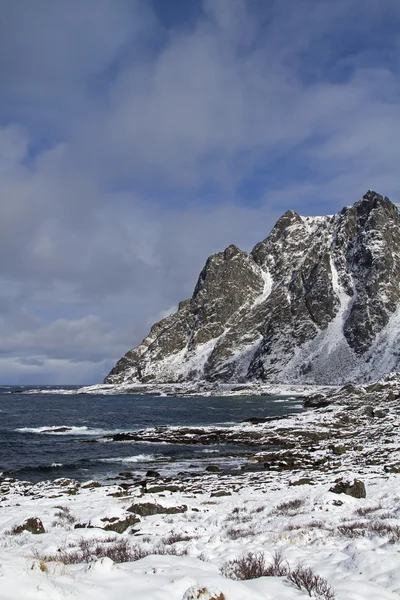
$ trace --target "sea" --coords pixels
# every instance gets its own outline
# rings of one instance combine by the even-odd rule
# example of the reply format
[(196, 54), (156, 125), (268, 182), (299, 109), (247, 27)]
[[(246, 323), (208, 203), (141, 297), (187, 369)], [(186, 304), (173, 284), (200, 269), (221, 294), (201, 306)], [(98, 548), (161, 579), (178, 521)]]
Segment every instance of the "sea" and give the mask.
[(201, 471), (211, 464), (226, 468), (240, 468), (247, 460), (246, 456), (255, 448), (231, 444), (216, 444), (208, 446), (162, 443), (105, 441), (104, 436), (119, 432), (128, 432), (162, 426), (208, 426), (228, 427), (253, 417), (275, 417), (304, 411), (300, 399), (282, 396), (238, 397), (177, 397), (137, 395), (76, 394), (76, 387), (50, 388), (12, 387), (0, 386), (0, 475), (35, 482), (65, 477), (85, 481), (94, 479), (103, 482), (109, 481), (123, 473), (130, 472), (134, 476), (144, 476), (148, 469), (157, 470), (162, 476), (175, 475), (180, 472)]

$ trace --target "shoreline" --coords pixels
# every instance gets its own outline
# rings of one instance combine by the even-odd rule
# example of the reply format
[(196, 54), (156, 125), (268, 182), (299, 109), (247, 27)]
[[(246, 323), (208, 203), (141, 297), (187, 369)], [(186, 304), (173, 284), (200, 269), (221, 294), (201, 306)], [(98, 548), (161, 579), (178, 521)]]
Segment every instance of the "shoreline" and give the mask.
[(213, 384), (204, 382), (198, 383), (144, 384), (137, 383), (123, 384), (98, 384), (70, 389), (66, 388), (22, 389), (10, 393), (33, 394), (65, 394), (94, 395), (98, 394), (105, 395), (148, 395), (161, 397), (165, 396), (182, 397), (182, 398), (194, 396), (199, 397), (236, 397), (247, 396), (251, 397), (264, 396), (287, 396), (306, 397), (315, 393), (328, 393), (339, 388), (340, 386), (305, 384), (263, 384), (259, 383), (249, 384)]
[[(369, 386), (352, 386), (332, 391), (324, 397), (328, 405), (274, 421), (238, 424), (235, 429), (242, 434), (258, 433), (263, 440), (273, 438), (285, 441), (285, 447), (278, 451), (254, 452), (250, 461), (258, 468), (255, 472), (209, 472), (186, 478), (149, 476), (136, 483), (127, 479), (108, 485), (62, 480), (33, 484), (15, 480), (0, 479), (0, 559), (5, 600), (16, 600), (32, 589), (41, 590), (34, 598), (62, 598), (74, 588), (82, 599), (110, 600), (118, 593), (136, 594), (138, 598), (182, 600), (186, 591), (193, 586), (219, 590), (227, 600), (293, 599), (303, 597), (282, 577), (267, 577), (246, 581), (234, 581), (221, 575), (219, 570), (226, 562), (251, 552), (263, 552), (267, 562), (278, 549), (291, 566), (301, 563), (310, 567), (334, 588), (337, 600), (373, 598), (396, 599), (400, 590), (400, 533), (400, 513), (398, 507), (400, 492), (400, 415), (398, 407), (398, 379)], [(103, 548), (124, 541), (134, 551), (127, 563), (93, 555), (89, 561), (65, 564), (65, 556), (80, 550), (81, 539)], [(46, 533), (11, 533), (29, 517), (40, 519)], [(357, 479), (364, 487), (366, 498), (344, 494), (338, 480), (350, 485)]]

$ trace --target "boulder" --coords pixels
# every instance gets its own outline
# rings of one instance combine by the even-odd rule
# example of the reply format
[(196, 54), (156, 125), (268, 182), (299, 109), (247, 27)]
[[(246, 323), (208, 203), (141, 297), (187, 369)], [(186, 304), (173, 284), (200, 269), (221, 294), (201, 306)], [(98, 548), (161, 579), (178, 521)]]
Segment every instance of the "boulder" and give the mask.
[(165, 507), (158, 504), (152, 503), (133, 503), (127, 510), (127, 511), (143, 517), (150, 516), (158, 514), (172, 514), (183, 513), (187, 511), (188, 509), (186, 505), (177, 506), (173, 507)]
[(19, 534), (25, 531), (29, 532), (33, 534), (41, 534), (46, 533), (42, 522), (40, 518), (36, 517), (32, 517), (27, 519), (22, 523), (18, 526), (13, 528), (13, 532), (16, 534)]
[(333, 486), (328, 490), (336, 494), (345, 494), (351, 496), (355, 498), (366, 498), (366, 491), (364, 483), (356, 478), (352, 484), (341, 479), (336, 481), (334, 486)]

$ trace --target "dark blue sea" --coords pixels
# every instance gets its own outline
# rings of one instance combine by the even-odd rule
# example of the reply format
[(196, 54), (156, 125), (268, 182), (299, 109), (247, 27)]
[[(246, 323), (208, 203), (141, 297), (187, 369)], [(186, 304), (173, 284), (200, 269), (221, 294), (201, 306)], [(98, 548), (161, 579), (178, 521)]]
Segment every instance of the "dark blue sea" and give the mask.
[[(246, 460), (243, 455), (251, 449), (243, 446), (221, 444), (210, 446), (202, 446), (139, 442), (110, 442), (102, 441), (106, 434), (136, 430), (166, 425), (181, 426), (228, 426), (252, 417), (272, 417), (303, 411), (300, 400), (274, 396), (256, 397), (157, 397), (137, 395), (79, 395), (73, 392), (76, 388), (68, 388), (72, 393), (27, 393), (27, 388), (2, 387), (0, 389), (0, 471), (3, 475), (34, 482), (62, 477), (70, 477), (81, 481), (95, 479), (103, 481), (116, 476), (121, 472), (129, 471), (136, 475), (144, 475), (148, 469), (155, 469), (165, 475), (172, 474), (184, 470), (203, 470), (209, 464), (217, 464), (223, 467), (237, 467)], [(61, 427), (69, 427), (68, 431), (62, 432), (52, 431)], [(86, 443), (96, 439), (98, 443)]]

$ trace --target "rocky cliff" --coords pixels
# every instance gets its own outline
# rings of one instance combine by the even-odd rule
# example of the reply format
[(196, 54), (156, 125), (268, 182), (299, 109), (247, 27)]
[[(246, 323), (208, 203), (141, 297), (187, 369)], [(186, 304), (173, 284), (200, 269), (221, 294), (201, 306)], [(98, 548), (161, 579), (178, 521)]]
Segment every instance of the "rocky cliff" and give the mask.
[(359, 381), (375, 379), (388, 372), (400, 370), (400, 215), (389, 199), (370, 191), (360, 201), (333, 216), (317, 217), (302, 217), (294, 211), (288, 211), (279, 219), (269, 236), (247, 253), (232, 245), (208, 259), (200, 275), (192, 297), (180, 303), (178, 311), (154, 325), (146, 338), (120, 360), (105, 379), (105, 383), (143, 382), (166, 383), (190, 381), (239, 382), (254, 380), (277, 383), (302, 383), (337, 384), (349, 380)]

